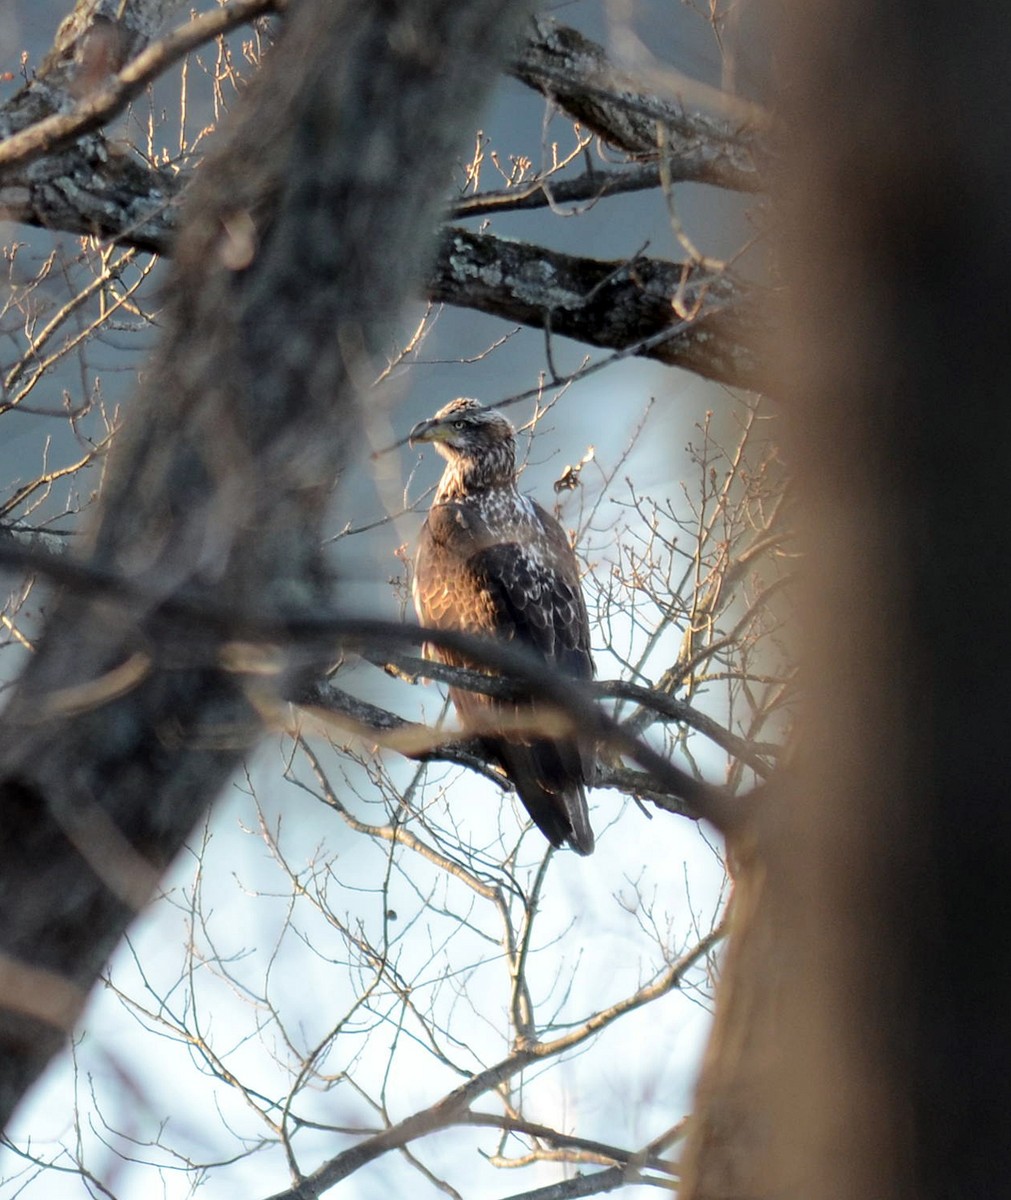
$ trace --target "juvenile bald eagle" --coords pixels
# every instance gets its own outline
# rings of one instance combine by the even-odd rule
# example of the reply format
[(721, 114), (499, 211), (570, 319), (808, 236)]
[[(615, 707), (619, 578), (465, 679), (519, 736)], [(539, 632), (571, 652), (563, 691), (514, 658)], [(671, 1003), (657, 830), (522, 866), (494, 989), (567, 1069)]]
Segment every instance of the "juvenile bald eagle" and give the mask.
[[(514, 429), (508, 419), (469, 398), (458, 398), (412, 429), (409, 443), (432, 442), (447, 464), (420, 536), (415, 565), (413, 595), (420, 623), (432, 628), (457, 630), (518, 643), (534, 652), (551, 669), (580, 680), (593, 677), (588, 621), (575, 555), (561, 526), (547, 511), (517, 490)], [(490, 757), (501, 765), (534, 822), (555, 847), (567, 842), (581, 855), (591, 854), (595, 839), (588, 818), (584, 786), (590, 776), (592, 748), (574, 736), (538, 737), (531, 729), (537, 725), (532, 702), (498, 699), (453, 687), (449, 692), (464, 728), (477, 730)], [(475, 668), (477, 662), (434, 645), (425, 652), (448, 664)], [(495, 734), (496, 717), (502, 719), (503, 733)]]

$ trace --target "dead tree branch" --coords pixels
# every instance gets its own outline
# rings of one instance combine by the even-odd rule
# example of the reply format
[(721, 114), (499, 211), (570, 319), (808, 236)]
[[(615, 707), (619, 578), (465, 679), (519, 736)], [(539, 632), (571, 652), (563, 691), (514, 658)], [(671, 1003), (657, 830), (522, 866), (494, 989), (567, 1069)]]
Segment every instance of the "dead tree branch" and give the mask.
[(547, 18), (540, 18), (509, 70), (520, 81), (552, 98), (560, 107), (607, 142), (635, 156), (658, 156), (658, 123), (666, 131), (666, 148), (675, 176), (740, 191), (760, 191), (763, 183), (756, 165), (758, 146), (755, 129), (766, 122), (760, 109), (730, 96), (705, 89), (705, 97), (734, 112), (735, 118), (713, 117), (677, 98), (666, 99), (646, 90), (610, 61), (604, 48), (576, 31)]

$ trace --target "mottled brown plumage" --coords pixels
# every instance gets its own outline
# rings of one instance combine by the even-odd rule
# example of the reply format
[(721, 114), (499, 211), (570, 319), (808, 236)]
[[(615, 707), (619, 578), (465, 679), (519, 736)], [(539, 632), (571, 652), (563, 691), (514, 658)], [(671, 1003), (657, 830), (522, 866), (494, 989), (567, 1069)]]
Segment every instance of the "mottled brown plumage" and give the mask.
[[(592, 678), (588, 620), (575, 555), (559, 522), (516, 488), (514, 429), (506, 418), (471, 399), (459, 398), (411, 431), (410, 442), (431, 442), (448, 462), (419, 540), (414, 577), (414, 601), (421, 624), (520, 643), (540, 657), (548, 667), (580, 680)], [(453, 687), (449, 691), (464, 728), (479, 732), (488, 752), (511, 779), (530, 816), (555, 847), (567, 842), (581, 854), (591, 854), (595, 841), (586, 810), (585, 784), (592, 774), (592, 748), (574, 736), (538, 737), (530, 729), (537, 726), (534, 701), (504, 701)], [(476, 667), (474, 661), (436, 646), (425, 652), (449, 664)]]

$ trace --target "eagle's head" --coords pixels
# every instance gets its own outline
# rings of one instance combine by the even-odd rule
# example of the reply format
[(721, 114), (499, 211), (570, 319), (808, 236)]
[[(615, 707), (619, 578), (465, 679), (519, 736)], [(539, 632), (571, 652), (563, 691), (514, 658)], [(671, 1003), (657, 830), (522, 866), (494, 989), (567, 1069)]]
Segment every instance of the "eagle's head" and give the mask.
[(450, 401), (431, 418), (416, 425), (410, 432), (409, 441), (411, 445), (428, 442), (455, 468), (454, 473), (471, 489), (512, 483), (515, 477), (515, 431), (510, 421), (495, 410), (487, 408), (474, 399), (462, 397)]
[(409, 442), (412, 446), (421, 442), (431, 442), (447, 460), (458, 454), (481, 454), (504, 442), (511, 442), (514, 438), (514, 429), (510, 421), (494, 410), (487, 408), (473, 398), (461, 397), (449, 402), (431, 418), (417, 424), (410, 432)]

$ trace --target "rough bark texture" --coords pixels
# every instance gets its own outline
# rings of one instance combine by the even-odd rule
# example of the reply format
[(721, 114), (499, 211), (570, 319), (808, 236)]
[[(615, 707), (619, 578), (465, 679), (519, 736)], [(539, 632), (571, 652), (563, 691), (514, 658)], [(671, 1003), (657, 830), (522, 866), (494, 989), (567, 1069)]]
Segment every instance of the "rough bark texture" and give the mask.
[(16, 687), (0, 739), (0, 792), (7, 817), (0, 842), (0, 1116), (3, 1120), (58, 1046), (112, 947), (191, 828), (258, 734), (259, 720), (243, 675), (214, 632), (200, 633), (158, 610), (165, 599), (210, 597), (250, 615), (285, 619), (311, 610), (328, 588), (320, 563), (320, 522), (339, 467), (355, 444), (357, 384), (384, 327), (419, 278), (451, 160), (508, 43), (520, 5), (504, 0), (405, 0), (381, 6), (302, 0), (221, 149), (206, 162), (192, 191), (162, 318), (164, 338), (145, 376), (144, 395), (115, 457), (89, 541), (89, 562), (124, 574), (151, 597), (146, 608), (66, 597), (53, 608), (38, 652)]
[(542, 16), (509, 69), (519, 80), (553, 98), (559, 106), (608, 143), (634, 156), (657, 157), (662, 136), (666, 152), (678, 165), (678, 177), (734, 190), (757, 191), (764, 187), (758, 164), (761, 144), (754, 127), (746, 119), (732, 120), (710, 116), (676, 98), (660, 98), (611, 64), (603, 47), (574, 30)]
[[(430, 298), (552, 331), (596, 347), (624, 351), (655, 338), (640, 353), (735, 386), (761, 388), (768, 382), (755, 356), (770, 321), (768, 295), (729, 276), (707, 282), (679, 264), (641, 258), (626, 264), (558, 254), (544, 247), (451, 229), (444, 233), (427, 289)], [(549, 93), (564, 108), (622, 151), (655, 160), (643, 166), (497, 194), (467, 198), (455, 206), (456, 218), (547, 204), (546, 190), (555, 203), (617, 195), (628, 189), (660, 186), (661, 172), (657, 162), (657, 120), (666, 130), (665, 172), (670, 180), (704, 182), (727, 188), (755, 191), (763, 184), (755, 164), (760, 144), (753, 131), (638, 91), (610, 64), (601, 46), (544, 18), (531, 27), (513, 59), (512, 72), (531, 87)], [(13, 221), (106, 238), (162, 254), (172, 253), (181, 199), (192, 176), (145, 164), (113, 147), (100, 132), (91, 132), (71, 144), (22, 163), (4, 163), (0, 145), (0, 214)], [(40, 76), (0, 110), (0, 135), (11, 134), (73, 106), (75, 83), (83, 68), (71, 52), (84, 35), (68, 33)], [(105, 66), (117, 69), (126, 50), (135, 55), (158, 25), (141, 0), (133, 0), (131, 31)], [(676, 296), (683, 313), (703, 298), (702, 319), (686, 328), (671, 303)], [(82, 13), (96, 7), (97, 0), (82, 0), (67, 30), (80, 28)], [(664, 330), (678, 330), (665, 340)]]
[[(1007, 730), (1011, 532), (1010, 417), (1011, 367), (1004, 282), (1011, 270), (1011, 82), (1005, 62), (1011, 19), (1005, 6), (973, 5), (971, 13), (881, 0), (800, 0), (787, 6), (790, 131), (781, 205), (793, 315), (784, 375), (807, 546), (806, 712), (793, 782), (780, 788), (777, 827), (767, 831), (759, 939), (768, 930), (778, 950), (766, 962), (758, 954), (748, 988), (723, 991), (695, 1129), (695, 1169), (682, 1197), (729, 1200), (743, 1197), (926, 1200), (1006, 1195), (1011, 1179), (1011, 1048), (1007, 1016), (1011, 1002), (1011, 805), (1008, 801)], [(757, 1140), (761, 1148), (741, 1174), (731, 1157)], [(721, 1112), (733, 1114), (729, 1151), (716, 1126)]]
[[(179, 215), (171, 208), (181, 189), (181, 179), (170, 170), (148, 167), (110, 144), (101, 133), (91, 133), (68, 147), (18, 164), (0, 165), (0, 213), (5, 219), (76, 233), (118, 238), (146, 249), (157, 250), (166, 243)], [(0, 137), (5, 141), (56, 116), (70, 113), (123, 66), (125, 62), (145, 49), (166, 20), (184, 7), (180, 0), (79, 0), (56, 33), (53, 47), (29, 82), (0, 109)]]
[(626, 262), (597, 260), (567, 255), (538, 246), (453, 227), (444, 231), (429, 290), (433, 299), (474, 309), (607, 349), (632, 352), (736, 386), (761, 389), (766, 374), (754, 349), (764, 340), (772, 323), (767, 304), (763, 309), (760, 290), (743, 285), (725, 272), (718, 274), (656, 259), (636, 258)]
[[(153, 39), (167, 20), (186, 9), (186, 0), (78, 0), (57, 30), (50, 52), (41, 63), (35, 79), (26, 90), (63, 89), (67, 83), (100, 66), (105, 71), (114, 71)], [(101, 64), (96, 59), (96, 53), (101, 55)]]

